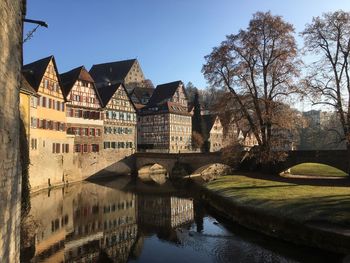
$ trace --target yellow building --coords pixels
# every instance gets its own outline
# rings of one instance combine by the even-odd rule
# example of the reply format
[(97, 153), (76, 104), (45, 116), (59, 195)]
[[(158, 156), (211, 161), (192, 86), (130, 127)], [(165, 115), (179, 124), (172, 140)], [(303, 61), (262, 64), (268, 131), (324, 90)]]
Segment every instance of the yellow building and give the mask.
[(38, 97), (31, 96), (30, 111), (30, 155), (29, 178), (32, 190), (38, 188), (61, 184), (70, 179), (66, 176), (73, 172), (73, 157), (72, 153), (73, 147), (73, 138), (66, 137), (66, 131), (65, 100), (62, 91), (57, 68), (54, 57), (51, 56), (23, 66), (23, 75), (28, 82), (37, 93)]
[(20, 91), (20, 117), (24, 127), (27, 137), (28, 144), (29, 144), (30, 136), (30, 116), (31, 102), (37, 99), (38, 95), (32, 87), (24, 77), (23, 75), (22, 75)]

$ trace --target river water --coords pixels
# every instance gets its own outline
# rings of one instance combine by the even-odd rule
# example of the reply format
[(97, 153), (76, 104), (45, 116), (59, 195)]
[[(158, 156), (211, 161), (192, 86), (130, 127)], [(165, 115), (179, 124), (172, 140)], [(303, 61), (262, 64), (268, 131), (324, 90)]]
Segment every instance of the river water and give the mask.
[(194, 195), (191, 188), (175, 189), (170, 185), (164, 187), (145, 185), (140, 182), (130, 181), (128, 177), (122, 177), (114, 180), (95, 182), (84, 182), (60, 189), (54, 189), (50, 191), (44, 191), (31, 197), (31, 213), (22, 227), (23, 239), (23, 246), (21, 254), (21, 262), (151, 262), (261, 262), (343, 262), (347, 261), (342, 256), (314, 249), (294, 245), (267, 237), (234, 224), (226, 222), (213, 212), (207, 211), (206, 205)]

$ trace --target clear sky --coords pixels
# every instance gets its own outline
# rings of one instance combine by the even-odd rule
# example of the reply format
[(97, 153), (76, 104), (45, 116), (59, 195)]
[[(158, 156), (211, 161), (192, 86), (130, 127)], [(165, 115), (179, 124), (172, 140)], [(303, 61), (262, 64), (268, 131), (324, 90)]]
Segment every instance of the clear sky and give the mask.
[[(49, 29), (39, 28), (32, 39), (24, 44), (24, 64), (51, 55), (55, 55), (60, 73), (84, 64), (88, 71), (93, 64), (135, 58), (139, 60), (146, 77), (152, 80), (155, 85), (176, 80), (189, 81), (193, 82), (195, 86), (202, 88), (206, 87), (206, 82), (201, 72), (204, 56), (210, 53), (212, 48), (220, 43), (227, 34), (237, 33), (240, 28), (246, 28), (254, 12), (261, 11), (268, 11), (283, 16), (285, 20), (294, 25), (297, 33), (303, 30), (306, 23), (311, 22), (312, 17), (320, 15), (324, 12), (342, 9), (350, 12), (350, 0), (344, 0), (27, 0), (27, 18), (46, 21), (49, 25)], [(27, 24), (25, 28), (25, 33), (34, 26)], [(298, 42), (302, 44), (300, 38)]]

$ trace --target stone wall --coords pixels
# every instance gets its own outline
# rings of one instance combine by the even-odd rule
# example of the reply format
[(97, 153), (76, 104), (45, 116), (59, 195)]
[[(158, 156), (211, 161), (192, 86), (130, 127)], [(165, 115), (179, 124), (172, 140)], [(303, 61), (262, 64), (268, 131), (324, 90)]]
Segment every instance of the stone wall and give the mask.
[(19, 98), (20, 72), (22, 64), (22, 16), (24, 4), (22, 0), (1, 0), (0, 4), (0, 101), (0, 199), (0, 256), (1, 262), (19, 262), (20, 214), (20, 199), (21, 183), (19, 155)]

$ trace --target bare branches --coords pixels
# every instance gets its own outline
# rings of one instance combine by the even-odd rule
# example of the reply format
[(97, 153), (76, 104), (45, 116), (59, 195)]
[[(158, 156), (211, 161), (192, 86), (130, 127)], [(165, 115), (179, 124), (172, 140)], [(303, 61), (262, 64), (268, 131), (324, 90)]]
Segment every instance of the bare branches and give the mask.
[(239, 106), (241, 116), (245, 118), (258, 141), (261, 148), (267, 151), (267, 156), (271, 150), (272, 130), (274, 125), (278, 126), (278, 121), (275, 114), (276, 106), (276, 101), (295, 93), (300, 93), (303, 91), (298, 86), (294, 85), (294, 80), (299, 74), (299, 69), (300, 61), (297, 56), (297, 48), (293, 34), (294, 30), (293, 26), (287, 23), (279, 16), (274, 16), (269, 12), (265, 13), (257, 12), (253, 17), (246, 30), (241, 30), (236, 34), (229, 35), (219, 46), (214, 48), (211, 54), (205, 57), (206, 62), (203, 66), (202, 71), (208, 81), (211, 85), (219, 88), (224, 87), (232, 94), (232, 98)]
[(315, 92), (318, 96), (319, 100), (314, 104), (323, 104), (333, 106), (338, 114), (346, 138), (348, 138), (347, 145), (350, 147), (350, 86), (350, 81), (348, 63), (348, 59), (350, 52), (350, 12), (337, 11), (323, 14), (323, 16), (314, 18), (311, 24), (308, 24), (303, 32), (301, 33), (304, 38), (305, 47), (309, 52), (320, 55), (317, 65), (322, 63), (325, 67), (317, 68), (314, 67), (314, 72), (309, 74), (304, 83), (308, 86), (309, 90)]

